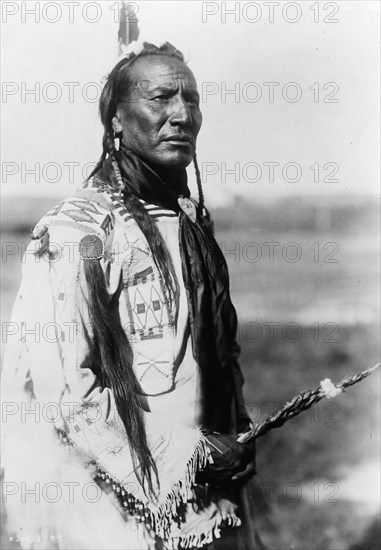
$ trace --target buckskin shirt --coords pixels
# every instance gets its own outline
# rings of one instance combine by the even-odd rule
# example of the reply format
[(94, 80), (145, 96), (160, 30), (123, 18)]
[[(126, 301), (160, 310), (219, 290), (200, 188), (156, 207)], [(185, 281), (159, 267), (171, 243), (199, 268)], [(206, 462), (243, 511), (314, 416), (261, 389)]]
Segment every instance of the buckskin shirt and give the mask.
[[(155, 221), (171, 255), (179, 286), (178, 298), (171, 306), (148, 242), (114, 188), (95, 175), (75, 193), (45, 215), (37, 225), (23, 262), (22, 282), (13, 311), (13, 334), (8, 336), (3, 382), (4, 399), (6, 403), (4, 461), (10, 531), (16, 534), (23, 548), (50, 548), (53, 542), (60, 548), (154, 548), (158, 538), (166, 548), (201, 547), (219, 536), (221, 525), (240, 525), (235, 505), (223, 491), (195, 484), (195, 475), (207, 465), (210, 453), (202, 432), (202, 379), (192, 346), (188, 300), (183, 280), (179, 240), (179, 213), (139, 199), (146, 210)], [(84, 262), (99, 258), (110, 300), (117, 304), (122, 325), (132, 349), (132, 367), (140, 386), (139, 401), (144, 413), (148, 444), (158, 469), (157, 500), (148, 498), (137, 478), (124, 426), (118, 415), (112, 390), (104, 386), (95, 366), (92, 325), (88, 312), (89, 291), (84, 273)], [(234, 434), (240, 419), (247, 420), (242, 397), (242, 378), (237, 361), (231, 360), (234, 400), (230, 431)], [(58, 434), (62, 444), (56, 444)]]

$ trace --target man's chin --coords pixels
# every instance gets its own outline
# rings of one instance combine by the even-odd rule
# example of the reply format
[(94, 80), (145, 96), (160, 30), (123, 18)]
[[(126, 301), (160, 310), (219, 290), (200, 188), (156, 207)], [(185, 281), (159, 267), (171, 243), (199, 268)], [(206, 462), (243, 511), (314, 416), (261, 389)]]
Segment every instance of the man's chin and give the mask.
[(182, 152), (174, 154), (168, 155), (164, 155), (160, 157), (154, 159), (154, 164), (163, 168), (174, 169), (180, 169), (185, 168), (191, 163), (193, 158), (193, 154), (185, 154)]

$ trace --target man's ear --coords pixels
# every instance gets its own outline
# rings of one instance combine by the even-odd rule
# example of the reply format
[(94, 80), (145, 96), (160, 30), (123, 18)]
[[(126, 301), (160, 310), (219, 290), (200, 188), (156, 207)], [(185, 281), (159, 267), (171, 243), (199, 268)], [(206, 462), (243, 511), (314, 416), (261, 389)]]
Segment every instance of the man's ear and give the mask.
[(113, 131), (117, 134), (121, 133), (123, 130), (123, 129), (119, 113), (118, 111), (114, 117), (113, 117), (112, 121), (112, 125)]

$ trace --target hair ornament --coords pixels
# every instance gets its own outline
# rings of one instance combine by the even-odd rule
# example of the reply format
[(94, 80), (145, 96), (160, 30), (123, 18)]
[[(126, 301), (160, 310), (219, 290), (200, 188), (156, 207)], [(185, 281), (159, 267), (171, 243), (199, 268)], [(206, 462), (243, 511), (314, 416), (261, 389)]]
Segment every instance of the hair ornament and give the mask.
[(82, 238), (79, 244), (79, 251), (81, 259), (91, 261), (99, 260), (103, 258), (105, 252), (105, 248), (104, 243), (98, 235), (94, 234), (88, 234)]
[(144, 47), (144, 42), (136, 40), (134, 40), (127, 45), (129, 46), (124, 46), (122, 49), (122, 56), (128, 58), (132, 56), (133, 55), (137, 56), (138, 55), (143, 51)]

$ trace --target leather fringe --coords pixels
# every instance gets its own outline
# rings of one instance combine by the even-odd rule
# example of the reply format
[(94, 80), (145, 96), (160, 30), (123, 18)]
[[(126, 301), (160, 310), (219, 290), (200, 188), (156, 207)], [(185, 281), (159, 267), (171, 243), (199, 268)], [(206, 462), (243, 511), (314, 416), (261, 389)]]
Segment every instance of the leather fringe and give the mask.
[[(173, 523), (181, 524), (180, 509), (193, 495), (192, 489), (197, 472), (206, 467), (210, 450), (206, 444), (203, 436), (201, 436), (193, 454), (187, 465), (184, 477), (175, 484), (163, 503), (155, 511), (126, 490), (117, 480), (100, 466), (95, 464), (96, 468), (94, 478), (101, 480), (109, 486), (116, 496), (123, 509), (139, 523), (144, 523), (151, 535), (161, 537), (165, 549), (174, 550), (180, 546), (185, 549), (195, 547), (200, 548), (205, 545), (220, 537), (220, 528), (225, 525), (234, 527), (240, 525), (242, 521), (234, 514), (228, 514), (224, 516), (220, 513), (210, 520), (206, 529), (197, 534), (188, 534), (178, 537), (170, 537), (171, 527)], [(58, 430), (59, 440), (69, 449), (76, 447), (63, 430)]]

